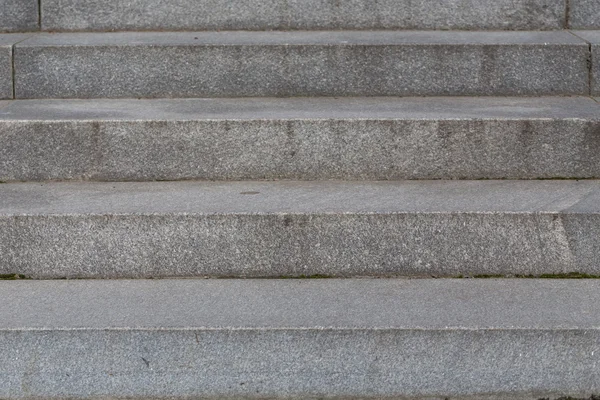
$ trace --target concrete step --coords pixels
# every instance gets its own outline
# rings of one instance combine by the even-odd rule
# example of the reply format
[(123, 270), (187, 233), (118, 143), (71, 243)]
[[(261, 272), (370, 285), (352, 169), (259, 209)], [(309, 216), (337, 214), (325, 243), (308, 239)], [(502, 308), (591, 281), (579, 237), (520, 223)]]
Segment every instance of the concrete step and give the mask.
[(567, 31), (543, 32), (429, 32), (421, 31), (238, 32), (176, 32), (39, 34), (15, 46), (15, 98), (109, 98), (140, 97), (326, 96), (517, 95), (589, 95), (589, 44)]
[(19, 274), (36, 278), (87, 278), (212, 277), (353, 276), (448, 276), (494, 274), (509, 275), (534, 275), (576, 272), (600, 275), (600, 181), (410, 181), (388, 182), (205, 182), (0, 184), (0, 274)]
[(567, 395), (583, 399), (600, 390), (600, 280), (371, 280), (290, 280), (40, 281), (0, 282), (0, 374), (3, 378), (0, 395), (4, 399), (74, 398), (115, 399), (263, 398), (460, 399), (525, 399), (556, 398)]
[(439, 97), (435, 98), (305, 98), (172, 99), (150, 100), (25, 100), (0, 103), (0, 181), (87, 180), (134, 181), (196, 179), (217, 180), (255, 180), (270, 179), (324, 180), (475, 179), (600, 178), (600, 104), (587, 97), (499, 98)]
[(326, 0), (138, 0), (124, 2), (120, 0), (42, 0), (43, 29), (57, 31), (78, 30), (230, 30), (350, 29), (444, 29), (541, 30), (565, 28), (566, 14), (566, 0), (380, 0), (375, 2), (371, 0), (336, 1)]

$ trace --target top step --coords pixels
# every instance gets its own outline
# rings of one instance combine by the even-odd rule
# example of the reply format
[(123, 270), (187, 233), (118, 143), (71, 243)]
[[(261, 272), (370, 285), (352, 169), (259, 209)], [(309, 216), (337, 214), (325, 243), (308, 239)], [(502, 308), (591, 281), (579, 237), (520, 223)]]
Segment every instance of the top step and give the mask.
[(551, 30), (568, 28), (579, 29), (600, 29), (600, 0), (376, 0), (132, 0), (128, 1), (116, 0), (0, 0), (0, 31), (32, 31), (36, 30), (57, 31), (190, 30), (363, 30), (386, 29), (429, 30)]
[(121, 0), (0, 0), (0, 32), (31, 31), (118, 31), (186, 30), (190, 31), (209, 30), (366, 30), (395, 29), (418, 30), (550, 30), (570, 28), (575, 29), (600, 29), (600, 0), (353, 0), (132, 0), (125, 2)]
[(405, 29), (520, 30), (544, 30), (566, 28), (566, 0), (348, 0), (134, 0), (125, 2), (121, 0), (42, 0), (43, 30), (73, 31), (82, 30), (108, 31), (119, 30), (291, 30)]

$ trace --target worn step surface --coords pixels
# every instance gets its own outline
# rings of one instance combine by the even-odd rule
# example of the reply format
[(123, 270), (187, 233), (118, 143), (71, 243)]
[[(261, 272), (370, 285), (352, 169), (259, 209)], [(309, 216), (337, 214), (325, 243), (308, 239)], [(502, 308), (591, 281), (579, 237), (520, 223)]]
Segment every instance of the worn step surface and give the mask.
[(306, 98), (277, 99), (269, 98), (144, 100), (37, 100), (0, 103), (0, 181), (61, 180), (168, 180), (191, 179), (225, 180), (256, 179), (364, 179), (385, 180), (389, 179), (578, 178), (600, 178), (600, 104), (589, 98), (487, 98), (449, 97), (445, 98)]
[(501, 29), (540, 30), (565, 28), (566, 14), (565, 0), (381, 0), (375, 2), (370, 0), (337, 1), (323, 0), (306, 0), (300, 1), (276, 0), (138, 0), (125, 2), (118, 0), (42, 0), (43, 29), (57, 31), (68, 30), (213, 30), (330, 29)]
[(246, 277), (270, 277), (311, 275), (350, 276), (448, 276), (490, 274), (545, 274), (579, 272), (600, 275), (600, 181), (411, 181), (389, 182), (206, 182), (1, 184), (0, 192), (0, 273), (25, 275), (38, 278), (83, 277), (104, 278), (185, 276)]
[(15, 46), (15, 98), (74, 98), (284, 96), (469, 95), (540, 95), (589, 94), (589, 44), (567, 31), (543, 32), (436, 32), (415, 31), (237, 32), (171, 32), (39, 34)]
[(173, 281), (35, 281), (0, 282), (0, 373), (3, 377), (0, 394), (3, 399), (76, 398), (87, 399), (130, 398), (134, 399), (233, 398), (486, 398), (535, 399), (568, 395), (584, 398), (600, 391), (600, 281), (478, 280), (258, 280), (177, 280)]

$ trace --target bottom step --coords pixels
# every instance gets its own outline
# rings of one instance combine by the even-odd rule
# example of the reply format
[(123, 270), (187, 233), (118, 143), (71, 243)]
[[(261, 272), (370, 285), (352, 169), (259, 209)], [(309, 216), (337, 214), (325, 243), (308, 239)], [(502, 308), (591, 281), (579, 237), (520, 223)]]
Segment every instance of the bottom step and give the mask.
[(566, 396), (588, 397), (600, 391), (600, 281), (594, 280), (365, 280), (206, 280), (110, 281), (0, 281), (0, 399), (76, 398), (87, 399), (127, 398), (140, 399), (230, 398), (533, 398)]

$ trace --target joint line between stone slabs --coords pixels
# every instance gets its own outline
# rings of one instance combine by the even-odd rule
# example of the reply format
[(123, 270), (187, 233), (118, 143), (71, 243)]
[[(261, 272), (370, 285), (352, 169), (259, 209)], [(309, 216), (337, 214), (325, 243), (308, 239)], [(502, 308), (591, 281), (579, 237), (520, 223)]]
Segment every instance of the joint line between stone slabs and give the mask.
[(592, 96), (594, 80), (593, 77), (593, 60), (592, 43), (584, 38), (578, 35), (574, 32), (570, 30), (568, 30), (569, 33), (588, 44), (588, 58), (587, 62), (588, 72), (589, 94), (589, 96)]
[(565, 0), (565, 29), (570, 29), (570, 18), (571, 6), (570, 1), (572, 0)]
[(16, 99), (16, 79), (15, 58), (15, 54), (16, 46), (21, 43), (31, 38), (37, 34), (35, 33), (30, 36), (28, 36), (19, 41), (12, 44), (11, 49), (11, 61), (12, 83), (12, 100)]
[(13, 44), (11, 47), (11, 72), (12, 92), (12, 99), (14, 100), (16, 97), (16, 87), (15, 82), (16, 78), (15, 65), (15, 48), (17, 47)]
[(42, 29), (42, 0), (38, 0), (38, 30), (41, 31)]

